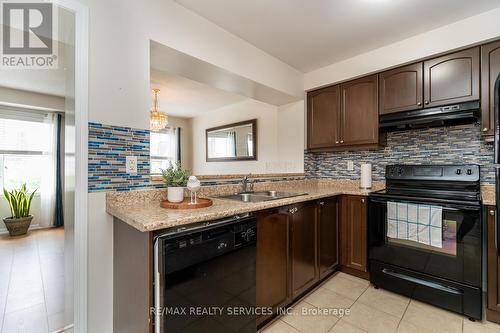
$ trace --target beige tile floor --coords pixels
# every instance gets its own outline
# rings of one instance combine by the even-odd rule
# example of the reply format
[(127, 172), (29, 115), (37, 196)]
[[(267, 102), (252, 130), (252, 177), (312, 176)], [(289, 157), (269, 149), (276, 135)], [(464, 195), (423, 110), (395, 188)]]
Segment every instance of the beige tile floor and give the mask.
[(34, 231), (30, 231), (28, 235), (12, 238), (7, 235), (0, 236), (0, 332), (5, 333), (17, 332), (44, 333), (56, 331), (63, 326), (64, 308), (64, 228), (58, 228)]
[[(337, 273), (313, 292), (304, 298), (292, 308), (292, 312), (282, 317), (260, 332), (267, 333), (353, 333), (374, 332), (389, 333), (393, 332), (404, 333), (490, 333), (500, 332), (500, 325), (488, 322), (472, 322), (460, 315), (432, 306), (380, 289), (373, 288), (368, 281), (342, 273)], [(343, 316), (332, 314), (318, 315), (313, 312), (318, 309), (350, 309), (350, 313)]]

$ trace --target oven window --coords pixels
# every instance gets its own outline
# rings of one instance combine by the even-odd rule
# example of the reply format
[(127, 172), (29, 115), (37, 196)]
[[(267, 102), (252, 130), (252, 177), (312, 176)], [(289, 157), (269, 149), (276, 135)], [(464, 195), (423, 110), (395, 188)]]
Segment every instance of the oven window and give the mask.
[[(393, 204), (389, 203), (387, 208), (386, 223), (386, 239), (387, 243), (425, 251), (447, 255), (453, 257), (457, 255), (457, 232), (463, 219), (463, 215), (458, 212), (447, 210), (438, 206), (433, 206), (401, 203), (397, 204)], [(413, 215), (411, 211), (417, 212)]]

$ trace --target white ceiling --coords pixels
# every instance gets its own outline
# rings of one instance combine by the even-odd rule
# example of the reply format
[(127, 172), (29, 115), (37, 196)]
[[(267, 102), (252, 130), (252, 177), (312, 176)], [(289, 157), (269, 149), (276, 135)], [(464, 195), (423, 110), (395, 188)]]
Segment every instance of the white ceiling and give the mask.
[(229, 105), (249, 99), (243, 96), (227, 92), (223, 90), (176, 75), (156, 70), (151, 70), (151, 88), (158, 88), (161, 90), (159, 94), (159, 102), (160, 110), (171, 116), (187, 118), (195, 117), (207, 112)]
[(353, 56), (436, 28), (500, 6), (500, 0), (271, 0), (174, 0), (182, 5), (299, 70), (307, 72)]

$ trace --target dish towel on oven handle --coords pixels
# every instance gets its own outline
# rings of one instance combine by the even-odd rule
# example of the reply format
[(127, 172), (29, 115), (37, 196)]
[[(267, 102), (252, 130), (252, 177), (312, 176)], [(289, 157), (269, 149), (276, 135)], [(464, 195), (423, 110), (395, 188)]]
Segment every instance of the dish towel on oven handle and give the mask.
[(442, 248), (442, 207), (429, 205), (415, 204), (395, 202), (387, 202), (387, 236), (396, 239), (408, 240), (417, 242), (435, 247)]

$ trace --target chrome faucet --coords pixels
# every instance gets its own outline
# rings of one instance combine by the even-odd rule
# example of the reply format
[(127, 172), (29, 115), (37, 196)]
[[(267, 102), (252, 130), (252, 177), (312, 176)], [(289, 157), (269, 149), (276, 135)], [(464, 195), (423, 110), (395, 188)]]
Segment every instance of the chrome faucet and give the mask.
[(242, 187), (242, 193), (244, 193), (253, 192), (254, 188), (254, 182), (248, 178), (252, 175), (250, 174), (244, 176), (241, 183)]

